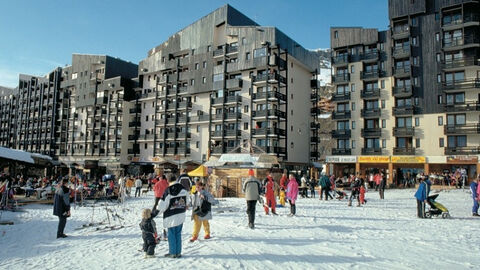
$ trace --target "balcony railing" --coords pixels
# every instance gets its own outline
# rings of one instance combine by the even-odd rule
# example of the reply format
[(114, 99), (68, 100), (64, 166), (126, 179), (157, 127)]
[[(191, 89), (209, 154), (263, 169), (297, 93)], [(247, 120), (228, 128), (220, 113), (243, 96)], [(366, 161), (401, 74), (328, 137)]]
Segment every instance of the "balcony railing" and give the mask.
[(476, 89), (480, 88), (480, 78), (475, 78), (477, 79), (470, 79), (450, 81), (441, 83), (440, 88), (441, 90), (445, 91), (461, 89)]
[(379, 128), (365, 128), (361, 130), (361, 133), (362, 137), (380, 137), (381, 135), (381, 129)]
[(370, 109), (362, 109), (361, 112), (361, 116), (365, 118), (377, 118), (381, 116), (381, 109), (379, 108), (372, 108)]
[(225, 99), (225, 103), (237, 103), (242, 102), (242, 96), (236, 95), (232, 96), (226, 96)]
[(349, 148), (332, 148), (332, 155), (351, 155), (351, 149)]
[(277, 109), (270, 109), (270, 110), (252, 111), (252, 117), (277, 117), (284, 118), (286, 117), (286, 113)]
[(414, 127), (394, 127), (393, 130), (393, 136), (402, 137), (409, 137), (414, 136), (415, 132)]
[(380, 96), (380, 89), (376, 88), (377, 89), (372, 89), (362, 90), (361, 93), (361, 97), (364, 98), (379, 98)]
[(445, 125), (444, 128), (444, 132), (446, 135), (463, 134), (480, 134), (480, 123), (475, 123), (475, 124), (455, 125)]
[(393, 154), (396, 155), (415, 155), (415, 148), (411, 147), (394, 147), (393, 150)]
[(338, 83), (343, 82), (349, 82), (350, 80), (350, 74), (348, 73), (345, 73), (341, 74), (337, 74), (332, 76), (332, 82)]
[(382, 154), (382, 149), (380, 148), (362, 148), (362, 155), (378, 155)]
[(332, 130), (331, 133), (332, 138), (350, 138), (351, 136), (351, 130), (349, 129), (339, 129), (335, 130)]
[(351, 117), (351, 111), (347, 110), (349, 111), (334, 111), (332, 115), (332, 117), (334, 120), (343, 119), (350, 119)]
[(415, 112), (415, 106), (411, 105), (406, 105), (408, 106), (393, 107), (393, 114), (394, 116), (407, 115), (413, 115)]
[(349, 92), (345, 92), (343, 93), (334, 93), (331, 100), (334, 101), (343, 101), (350, 100), (351, 96), (351, 93)]
[(230, 113), (226, 113), (224, 117), (225, 120), (234, 120), (241, 119), (241, 113), (239, 112), (228, 112)]
[(392, 35), (394, 39), (405, 38), (403, 37), (408, 37), (408, 36), (410, 32), (410, 28), (408, 24), (403, 24), (405, 25), (397, 25), (393, 27), (392, 31)]
[(226, 88), (229, 89), (242, 88), (243, 82), (243, 80), (239, 78), (233, 78), (235, 79), (230, 79), (226, 81)]
[(448, 69), (461, 68), (469, 66), (476, 66), (480, 65), (479, 60), (474, 58), (468, 58), (464, 57), (466, 58), (462, 58), (449, 61), (443, 61), (442, 64), (442, 68), (444, 69)]
[(266, 146), (256, 146), (258, 147), (267, 153), (278, 154), (282, 154), (282, 155), (286, 154), (286, 148), (282, 147)]
[(268, 91), (270, 92), (265, 92), (253, 93), (252, 95), (252, 99), (254, 100), (273, 99), (278, 99), (282, 101), (286, 101), (287, 100), (287, 96), (286, 95), (276, 91)]
[(283, 84), (286, 84), (287, 81), (286, 78), (278, 74), (274, 73), (270, 73), (268, 74), (258, 74), (257, 76), (253, 76), (252, 79), (252, 83), (256, 84), (257, 83), (267, 82), (274, 83), (279, 82)]
[(379, 57), (379, 53), (377, 49), (372, 49), (374, 50), (369, 50), (365, 52), (365, 53), (361, 55), (361, 59), (364, 61), (373, 60), (377, 60)]
[(463, 36), (448, 38), (444, 39), (444, 40), (443, 44), (444, 48), (453, 48), (466, 45), (475, 44), (480, 43), (480, 38), (477, 36), (470, 34), (466, 34), (468, 35)]
[(412, 96), (413, 92), (412, 90), (412, 86), (410, 85), (403, 87), (393, 87), (392, 90), (392, 95), (396, 97), (407, 97)]
[(226, 137), (234, 137), (241, 136), (241, 131), (236, 129), (226, 129), (224, 134), (225, 134)]
[(374, 79), (382, 77), (385, 75), (385, 72), (381, 70), (378, 70), (374, 69), (376, 70), (365, 71), (361, 71), (360, 76), (360, 78), (364, 80), (367, 79)]
[(406, 57), (410, 55), (410, 51), (411, 51), (409, 46), (404, 46), (406, 47), (394, 47), (393, 50), (393, 57), (396, 58), (401, 58)]
[(411, 67), (409, 66), (406, 66), (402, 67), (395, 67), (393, 71), (393, 75), (396, 77), (405, 77), (410, 76), (411, 72)]
[(285, 129), (275, 128), (256, 128), (251, 130), (251, 134), (254, 136), (258, 136), (258, 135), (262, 136), (267, 135), (272, 135), (277, 136), (277, 135), (281, 136), (285, 136), (286, 135), (286, 131)]
[(333, 57), (332, 58), (332, 63), (335, 65), (346, 64), (350, 61), (349, 60), (348, 54), (344, 54), (340, 55), (337, 56)]
[(458, 19), (451, 19), (447, 21), (446, 19), (448, 18), (444, 17), (442, 27), (448, 28), (451, 26), (461, 26), (462, 24), (466, 24), (472, 22), (477, 22), (477, 24), (480, 20), (480, 16), (479, 16), (476, 14), (464, 14), (463, 19), (461, 18), (461, 14), (458, 14)]
[(476, 111), (480, 111), (480, 103), (477, 101), (471, 101), (473, 102), (458, 103), (454, 103), (446, 104), (444, 107), (446, 112), (459, 112)]
[(190, 122), (203, 122), (208, 121), (210, 120), (210, 116), (208, 115), (199, 115), (197, 116), (191, 116), (190, 118)]
[(446, 147), (445, 150), (445, 155), (473, 155), (480, 154), (480, 146), (467, 146), (465, 147), (456, 147), (450, 148)]

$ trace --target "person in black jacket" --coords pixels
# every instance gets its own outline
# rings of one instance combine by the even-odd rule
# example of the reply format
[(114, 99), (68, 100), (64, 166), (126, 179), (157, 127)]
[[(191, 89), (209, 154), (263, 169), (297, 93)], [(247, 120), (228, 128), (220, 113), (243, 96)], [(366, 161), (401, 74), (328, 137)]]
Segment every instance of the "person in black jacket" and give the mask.
[(380, 199), (384, 199), (384, 192), (386, 185), (386, 176), (384, 172), (382, 172), (381, 175), (382, 179), (379, 186), (379, 193)]
[(157, 216), (159, 212), (157, 209), (153, 211), (149, 209), (144, 209), (142, 212), (142, 220), (139, 225), (142, 231), (142, 238), (144, 242), (143, 245), (143, 250), (145, 253), (145, 258), (150, 258), (154, 257), (154, 250), (156, 246), (157, 240), (157, 233), (155, 221), (152, 219)]
[(70, 189), (66, 185), (67, 180), (61, 180), (59, 184), (56, 189), (54, 200), (54, 205), (53, 214), (59, 217), (59, 222), (57, 230), (57, 238), (65, 238), (68, 236), (64, 232), (65, 225), (68, 217), (70, 217), (70, 198), (69, 200)]
[(356, 196), (357, 202), (357, 206), (360, 206), (360, 197), (359, 199), (360, 192), (360, 188), (362, 181), (358, 172), (357, 175), (355, 179), (351, 184), (351, 195), (349, 199), (348, 206), (352, 206), (352, 201)]

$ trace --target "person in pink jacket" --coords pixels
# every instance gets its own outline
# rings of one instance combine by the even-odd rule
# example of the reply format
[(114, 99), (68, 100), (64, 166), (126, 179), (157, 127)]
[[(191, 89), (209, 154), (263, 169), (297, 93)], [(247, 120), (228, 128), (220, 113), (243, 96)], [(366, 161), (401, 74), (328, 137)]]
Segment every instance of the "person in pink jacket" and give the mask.
[(296, 208), (295, 203), (297, 199), (298, 193), (298, 184), (296, 180), (293, 175), (294, 174), (290, 174), (289, 183), (288, 181), (287, 190), (287, 198), (290, 204), (290, 212), (289, 216), (294, 216), (296, 213)]

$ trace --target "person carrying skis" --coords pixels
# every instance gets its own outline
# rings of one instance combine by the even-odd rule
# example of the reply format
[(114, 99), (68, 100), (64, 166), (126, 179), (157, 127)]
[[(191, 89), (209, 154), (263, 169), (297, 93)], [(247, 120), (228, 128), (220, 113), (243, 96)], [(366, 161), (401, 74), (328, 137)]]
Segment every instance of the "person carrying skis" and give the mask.
[(271, 211), (273, 215), (277, 215), (276, 210), (276, 202), (274, 192), (274, 186), (275, 184), (273, 179), (271, 175), (271, 170), (270, 170), (265, 180), (265, 193), (266, 201), (264, 207), (265, 212), (268, 216), (269, 212), (269, 208), (271, 208)]

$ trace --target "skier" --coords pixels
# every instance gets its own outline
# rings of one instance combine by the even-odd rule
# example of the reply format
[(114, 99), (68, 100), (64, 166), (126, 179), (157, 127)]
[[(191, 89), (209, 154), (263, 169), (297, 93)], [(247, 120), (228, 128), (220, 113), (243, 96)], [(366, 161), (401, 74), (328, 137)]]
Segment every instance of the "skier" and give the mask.
[(156, 224), (153, 218), (157, 216), (158, 212), (157, 210), (144, 209), (142, 212), (142, 220), (139, 225), (142, 231), (142, 238), (144, 242), (143, 245), (143, 250), (145, 253), (145, 258), (154, 258), (154, 251), (155, 247), (158, 242)]
[(248, 223), (249, 228), (254, 229), (255, 213), (255, 208), (256, 204), (260, 197), (261, 184), (254, 176), (254, 172), (251, 168), (248, 173), (249, 177), (249, 179), (245, 181), (243, 185), (242, 190), (245, 195), (245, 197), (247, 204), (247, 211), (248, 219), (249, 225)]
[(294, 174), (290, 174), (290, 180), (287, 187), (287, 198), (290, 204), (290, 212), (289, 216), (294, 216), (296, 213), (296, 207), (295, 203), (297, 199), (298, 195), (298, 184), (296, 180), (293, 175)]
[(57, 232), (57, 238), (65, 238), (68, 236), (64, 232), (65, 225), (68, 217), (70, 217), (70, 200), (69, 195), (71, 190), (66, 186), (67, 180), (61, 180), (58, 185), (56, 189), (54, 200), (54, 205), (53, 214), (59, 217), (59, 222)]
[(274, 192), (274, 186), (275, 184), (273, 179), (271, 175), (271, 171), (269, 171), (266, 180), (265, 178), (266, 201), (264, 207), (265, 212), (268, 216), (269, 212), (269, 208), (271, 208), (271, 211), (273, 215), (277, 215), (276, 210), (276, 202)]

